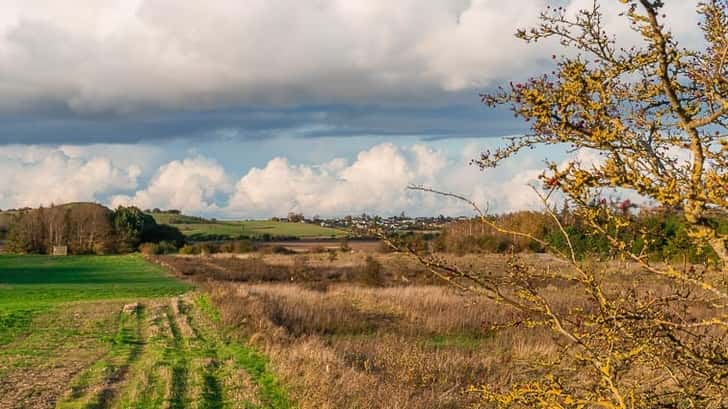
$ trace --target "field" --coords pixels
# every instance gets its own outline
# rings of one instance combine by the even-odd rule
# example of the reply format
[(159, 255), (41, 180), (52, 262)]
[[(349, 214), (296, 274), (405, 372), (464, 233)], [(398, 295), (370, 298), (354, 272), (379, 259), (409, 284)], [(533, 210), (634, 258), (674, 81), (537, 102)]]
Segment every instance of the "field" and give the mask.
[(266, 235), (273, 238), (278, 237), (319, 238), (346, 237), (348, 232), (341, 230), (323, 227), (313, 224), (281, 222), (263, 220), (241, 221), (215, 221), (180, 215), (161, 213), (151, 213), (158, 223), (171, 225), (180, 229), (185, 236), (192, 238), (203, 238), (207, 236), (221, 236), (236, 237), (240, 236), (259, 237)]
[[(39, 256), (0, 257), (0, 306), (3, 341), (0, 345), (0, 408), (273, 408), (328, 409), (347, 408), (450, 409), (479, 406), (478, 386), (486, 384), (495, 388), (541, 378), (545, 374), (528, 365), (534, 362), (549, 362), (559, 356), (559, 346), (548, 329), (512, 325), (495, 330), (499, 323), (520, 321), (523, 317), (515, 310), (480, 297), (456, 291), (427, 273), (422, 266), (401, 253), (339, 252), (299, 254), (246, 253), (199, 256), (157, 256), (147, 261), (140, 256), (51, 258)], [(569, 283), (533, 282), (559, 313), (581, 307), (586, 294)], [(498, 275), (509, 258), (503, 255), (441, 255), (449, 260)], [(564, 263), (547, 255), (530, 254), (523, 258), (548, 270)], [(631, 266), (606, 264), (611, 270), (629, 274)], [(620, 282), (627, 281), (621, 274), (613, 275)]]
[[(488, 330), (489, 324), (513, 319), (515, 312), (486, 300), (461, 294), (432, 278), (417, 264), (399, 254), (377, 254), (374, 261), (365, 254), (345, 253), (332, 260), (327, 254), (184, 257), (161, 257), (160, 261), (183, 275), (198, 279), (217, 307), (225, 324), (237, 328), (266, 354), (299, 408), (464, 408), (478, 402), (478, 394), (468, 389), (481, 383), (504, 384), (518, 376), (521, 364), (556, 353), (555, 345), (548, 332), (521, 328), (508, 329), (496, 334)], [(498, 269), (506, 260), (502, 255), (460, 257), (459, 262), (478, 263), (488, 269)], [(571, 289), (553, 287), (546, 293), (570, 303), (579, 298)], [(534, 256), (544, 266), (558, 261)]]
[(8, 342), (15, 334), (24, 330), (34, 316), (60, 304), (76, 301), (93, 300), (149, 298), (180, 294), (190, 287), (169, 277), (158, 267), (145, 262), (137, 256), (79, 257), (54, 258), (45, 256), (0, 256), (0, 337), (0, 344)]
[(130, 256), (53, 258), (42, 256), (0, 256), (0, 408), (173, 408), (196, 407), (285, 408), (289, 406), (288, 398), (268, 368), (266, 358), (228, 334), (221, 326), (219, 316), (208, 297), (192, 290), (191, 286), (169, 275), (163, 268), (149, 263), (136, 254)]

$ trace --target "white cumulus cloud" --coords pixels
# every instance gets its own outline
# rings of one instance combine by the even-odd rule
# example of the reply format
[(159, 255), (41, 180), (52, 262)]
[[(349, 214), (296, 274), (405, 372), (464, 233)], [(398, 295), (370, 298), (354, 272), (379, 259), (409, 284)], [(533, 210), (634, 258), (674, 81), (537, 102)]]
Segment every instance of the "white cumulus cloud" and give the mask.
[(423, 185), (463, 194), (481, 203), (482, 207), (492, 206), (493, 210), (503, 211), (535, 206), (538, 200), (528, 186), (539, 175), (537, 168), (521, 168), (512, 174), (507, 170), (499, 170), (496, 178), (468, 165), (468, 160), (450, 160), (442, 153), (420, 144), (405, 149), (386, 142), (360, 152), (351, 165), (342, 159), (319, 165), (293, 165), (283, 158), (272, 159), (265, 167), (251, 169), (238, 183), (226, 210), (227, 214), (244, 217), (283, 215), (290, 211), (326, 215), (356, 214), (364, 212), (388, 215), (405, 211), (411, 214), (468, 214), (471, 210), (464, 202), (406, 189), (411, 185)]
[(193, 213), (206, 213), (215, 212), (218, 207), (217, 203), (220, 195), (229, 192), (230, 186), (227, 175), (223, 167), (212, 160), (201, 157), (195, 157), (182, 160), (174, 160), (160, 167), (145, 189), (136, 192), (133, 196), (121, 195), (114, 196), (111, 200), (112, 207), (123, 205), (133, 205), (143, 208), (158, 208), (179, 209)]
[[(412, 215), (472, 215), (472, 209), (462, 201), (409, 189), (409, 185), (423, 185), (437, 190), (461, 194), (491, 212), (505, 212), (523, 209), (541, 209), (541, 203), (531, 186), (540, 186), (538, 178), (545, 167), (545, 155), (563, 166), (574, 159), (586, 167), (603, 160), (596, 150), (581, 150), (568, 154), (562, 151), (525, 151), (494, 169), (481, 170), (468, 164), (483, 147), (473, 143), (460, 148), (459, 155), (422, 144), (403, 146), (389, 142), (375, 145), (361, 151), (352, 158), (338, 157), (315, 163), (295, 163), (285, 157), (275, 157), (262, 166), (248, 169), (240, 177), (216, 161), (200, 155), (171, 160), (158, 167), (144, 163), (144, 156), (153, 150), (143, 147), (132, 148), (63, 146), (59, 147), (23, 146), (0, 147), (0, 208), (7, 208), (56, 204), (74, 201), (97, 201), (111, 206), (134, 205), (143, 208), (180, 209), (186, 213), (223, 218), (263, 218), (286, 215), (290, 210), (308, 215), (335, 216), (364, 213), (386, 215), (398, 214), (402, 211)], [(625, 191), (604, 192), (638, 202), (640, 197)], [(115, 159), (123, 153), (126, 160)]]
[(30, 146), (0, 146), (0, 207), (4, 208), (46, 205), (80, 201), (100, 201), (106, 194), (136, 188), (141, 169), (138, 165), (119, 166), (108, 157), (102, 156), (81, 157), (70, 154), (61, 148)]

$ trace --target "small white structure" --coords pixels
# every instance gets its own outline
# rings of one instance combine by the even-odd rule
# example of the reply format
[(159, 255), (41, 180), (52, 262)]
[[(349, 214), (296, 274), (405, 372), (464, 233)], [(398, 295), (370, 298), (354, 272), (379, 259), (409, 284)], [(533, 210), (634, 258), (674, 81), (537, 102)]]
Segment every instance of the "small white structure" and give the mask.
[(67, 256), (68, 252), (68, 247), (64, 245), (60, 246), (53, 246), (52, 251), (52, 255), (55, 256)]

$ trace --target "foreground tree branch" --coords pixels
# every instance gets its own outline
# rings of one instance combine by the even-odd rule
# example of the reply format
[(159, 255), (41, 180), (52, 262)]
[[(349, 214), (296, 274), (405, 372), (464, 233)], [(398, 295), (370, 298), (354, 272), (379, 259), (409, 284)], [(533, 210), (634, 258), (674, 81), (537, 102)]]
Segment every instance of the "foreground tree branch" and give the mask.
[[(500, 303), (521, 312), (517, 321), (493, 325), (493, 329), (520, 326), (549, 328), (559, 349), (556, 357), (536, 362), (509, 386), (474, 386), (486, 405), (521, 408), (728, 408), (728, 234), (714, 219), (728, 206), (728, 30), (727, 1), (705, 0), (697, 7), (707, 48), (696, 50), (682, 49), (664, 24), (662, 0), (623, 0), (625, 17), (642, 39), (642, 44), (622, 50), (604, 28), (598, 0), (590, 8), (571, 15), (563, 8), (549, 8), (542, 14), (540, 26), (516, 34), (530, 43), (555, 38), (565, 47), (577, 51), (556, 59), (556, 71), (482, 95), (484, 104), (508, 107), (532, 125), (529, 134), (509, 139), (505, 147), (485, 152), (474, 162), (483, 169), (497, 166), (523, 149), (543, 145), (564, 145), (573, 151), (587, 149), (598, 152), (602, 160), (588, 165), (573, 161), (565, 166), (548, 162), (536, 192), (566, 243), (566, 251), (528, 233), (506, 228), (473, 201), (461, 195), (416, 185), (412, 189), (461, 201), (471, 207), (478, 221), (492, 230), (535, 242), (565, 263), (562, 269), (533, 265), (513, 254), (501, 271), (470, 271), (439, 255), (408, 247), (390, 237), (382, 237), (388, 244), (412, 255), (432, 273), (459, 289)], [(634, 214), (612, 207), (603, 198), (605, 192), (633, 193), (681, 216), (689, 227), (689, 240), (695, 248), (705, 249), (717, 264), (677, 266), (649, 259), (649, 231), (630, 238), (620, 233), (634, 224)], [(604, 238), (617, 257), (631, 264), (629, 269), (579, 258), (574, 249), (568, 229), (553, 211), (550, 201), (554, 192), (567, 199), (573, 213), (596, 235)], [(542, 290), (546, 285), (579, 290), (578, 306), (564, 308)]]

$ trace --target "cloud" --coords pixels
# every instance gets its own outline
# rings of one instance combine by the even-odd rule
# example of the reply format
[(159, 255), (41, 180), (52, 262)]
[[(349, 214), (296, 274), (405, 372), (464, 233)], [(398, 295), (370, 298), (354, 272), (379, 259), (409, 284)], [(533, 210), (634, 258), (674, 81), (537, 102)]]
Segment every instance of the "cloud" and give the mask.
[[(531, 186), (540, 187), (538, 178), (546, 166), (544, 162), (547, 158), (564, 166), (571, 161), (577, 161), (587, 168), (604, 160), (597, 151), (585, 149), (570, 153), (558, 148), (525, 151), (502, 163), (498, 168), (483, 171), (468, 164), (484, 147), (477, 143), (433, 146), (420, 143), (405, 145), (386, 142), (369, 146), (354, 155), (303, 161), (279, 155), (257, 167), (247, 168), (240, 172), (198, 153), (179, 151), (173, 154), (188, 157), (160, 162), (144, 160), (155, 150), (148, 147), (94, 147), (65, 146), (54, 148), (38, 146), (0, 146), (0, 208), (6, 208), (75, 201), (97, 201), (111, 206), (134, 205), (143, 208), (179, 209), (187, 213), (222, 218), (264, 218), (284, 215), (292, 211), (307, 215), (338, 216), (364, 213), (394, 216), (404, 210), (409, 215), (472, 215), (474, 210), (459, 200), (408, 189), (409, 185), (424, 185), (437, 190), (461, 194), (477, 203), (484, 210), (499, 213), (525, 209), (542, 209), (541, 203)], [(623, 190), (604, 190), (606, 195), (642, 202), (641, 198), (632, 192)]]
[(0, 148), (0, 208), (30, 207), (76, 201), (96, 201), (110, 206), (133, 205), (143, 208), (179, 209), (187, 213), (224, 218), (265, 218), (295, 211), (310, 215), (329, 216), (366, 213), (389, 215), (404, 212), (415, 215), (446, 214), (450, 215), (471, 214), (471, 209), (463, 202), (407, 189), (411, 185), (422, 185), (466, 195), (492, 211), (506, 211), (537, 206), (536, 197), (527, 185), (535, 180), (542, 165), (535, 156), (507, 162), (504, 167), (483, 172), (467, 164), (477, 151), (476, 145), (468, 145), (454, 158), (442, 150), (418, 143), (403, 147), (387, 141), (364, 149), (349, 159), (345, 157), (328, 158), (318, 163), (294, 163), (287, 157), (275, 157), (262, 166), (248, 169), (239, 177), (216, 161), (197, 154), (181, 159), (168, 160), (158, 165), (157, 149), (146, 146), (114, 145), (44, 147), (15, 145)]
[[(443, 93), (479, 89), (499, 80), (541, 71), (554, 46), (546, 44), (530, 48), (512, 36), (516, 28), (532, 26), (547, 0), (537, 0), (504, 2), (499, 0), (429, 0), (425, 7), (420, 0), (321, 0), (180, 2), (176, 0), (78, 0), (70, 3), (53, 0), (6, 0), (0, 22), (1, 105), (14, 109), (40, 104), (59, 104), (77, 113), (92, 114), (111, 112), (122, 114), (145, 112), (150, 106), (172, 110), (240, 103), (258, 105), (333, 103), (395, 102), (413, 104), (440, 100)], [(697, 0), (668, 2), (676, 17), (669, 21), (680, 33), (694, 33), (694, 6)], [(611, 16), (625, 6), (605, 1), (604, 8)], [(588, 5), (586, 0), (570, 0), (567, 6)], [(619, 34), (630, 33), (622, 24), (613, 24)]]
[(410, 181), (418, 175), (399, 149), (392, 144), (387, 143), (376, 146), (366, 151), (360, 152), (352, 164), (341, 158), (317, 166), (291, 165), (285, 158), (274, 158), (262, 169), (254, 168), (241, 178), (230, 201), (229, 209), (232, 213), (249, 214), (284, 214), (289, 211), (298, 211), (310, 214), (325, 214), (358, 213), (365, 211), (383, 211), (387, 206), (390, 211), (408, 206), (408, 200), (405, 189)]
[(151, 180), (146, 188), (136, 192), (133, 196), (123, 195), (117, 195), (111, 198), (112, 208), (121, 205), (135, 205), (144, 209), (157, 207), (168, 209), (180, 209), (193, 213), (212, 213), (218, 210), (217, 202), (221, 195), (230, 192), (230, 185), (225, 170), (216, 161), (200, 157), (181, 160), (174, 160), (162, 166)]
[(483, 173), (459, 159), (449, 160), (443, 153), (419, 144), (403, 149), (390, 143), (384, 143), (359, 153), (352, 164), (341, 158), (319, 165), (293, 165), (283, 158), (272, 159), (265, 167), (252, 169), (238, 182), (225, 213), (241, 217), (255, 217), (285, 214), (289, 211), (326, 215), (358, 214), (363, 212), (390, 215), (405, 211), (410, 214), (469, 214), (473, 211), (462, 201), (406, 189), (410, 185), (424, 185), (465, 195), (494, 211), (504, 211), (537, 206), (537, 198), (527, 185), (534, 182), (540, 171), (536, 168), (521, 167), (512, 173), (513, 169), (495, 170), (496, 175)]
[(0, 148), (0, 207), (4, 208), (46, 205), (80, 201), (98, 201), (103, 199), (106, 194), (136, 188), (141, 169), (136, 165), (120, 166), (108, 157), (100, 156), (83, 157), (80, 152), (70, 153), (60, 148), (9, 146)]

